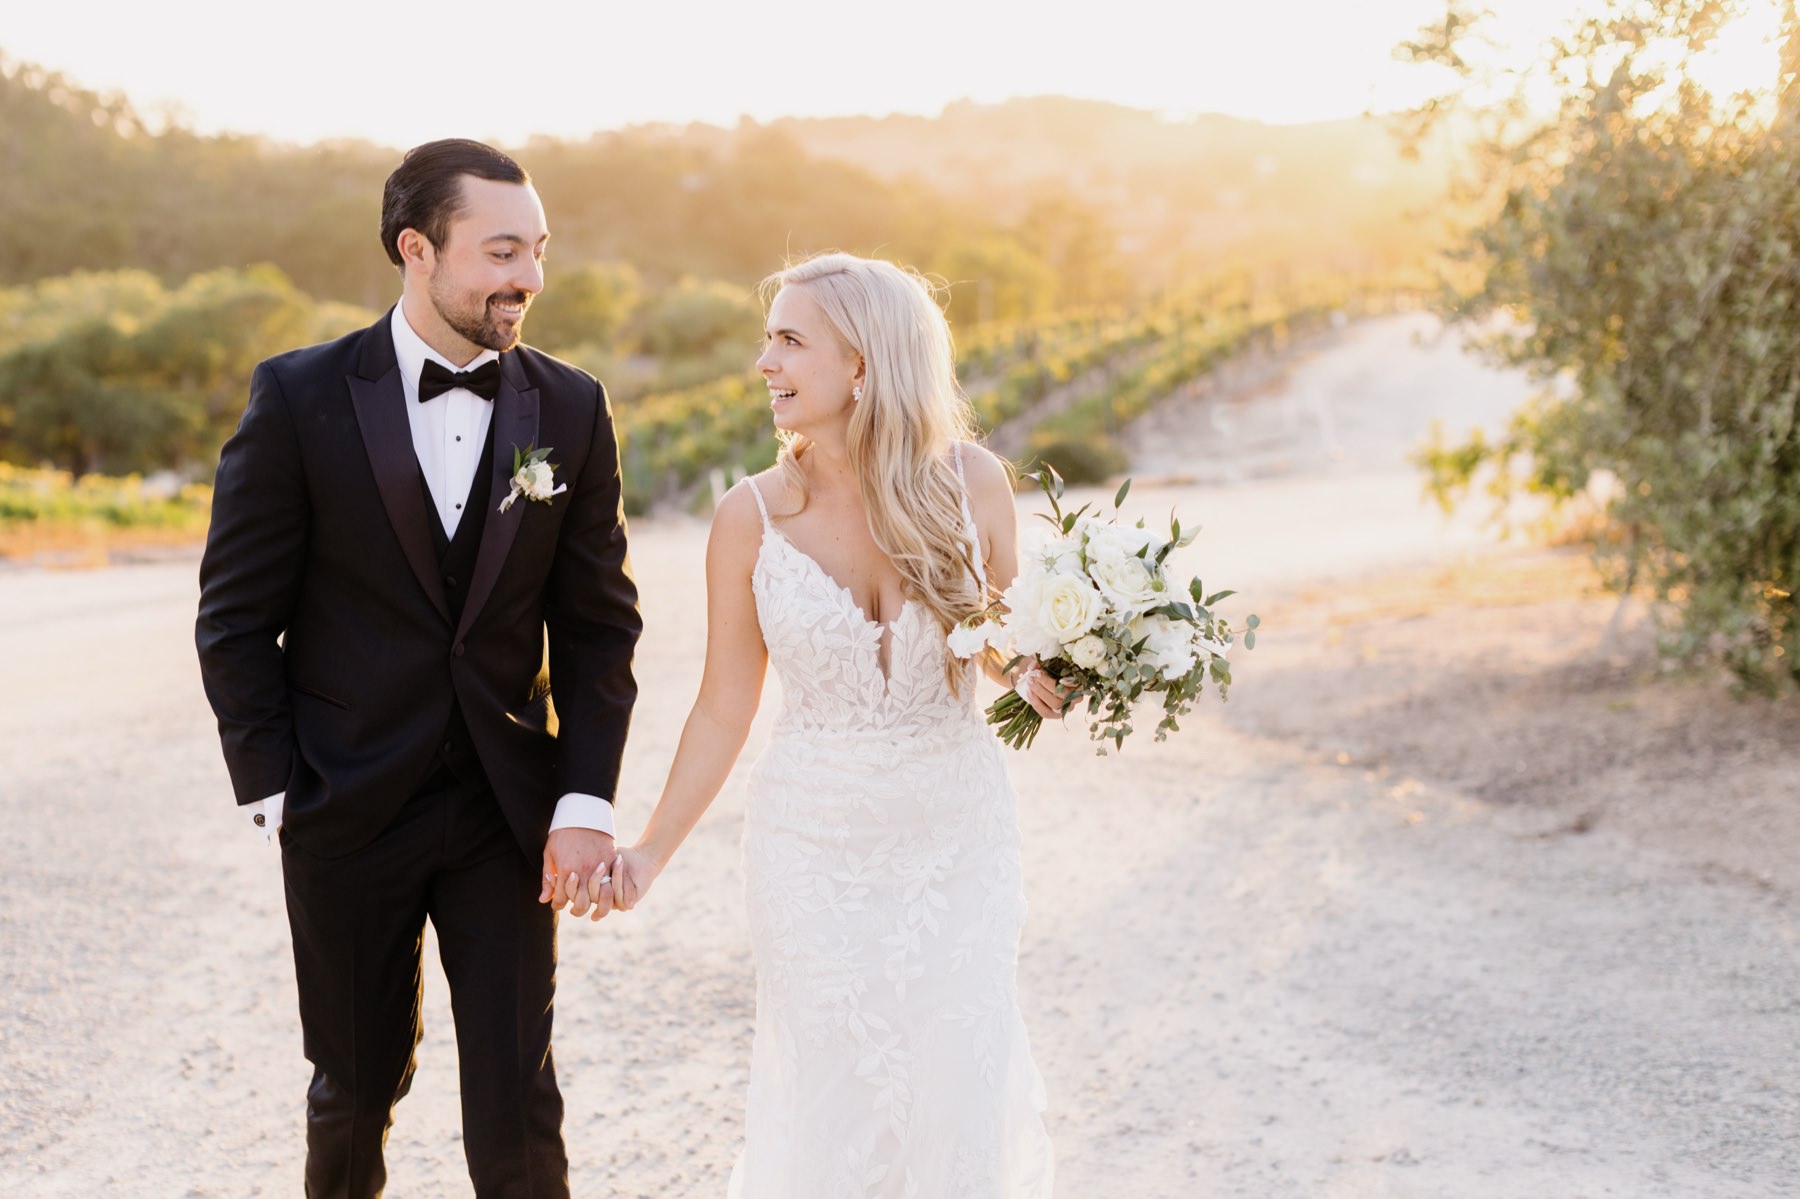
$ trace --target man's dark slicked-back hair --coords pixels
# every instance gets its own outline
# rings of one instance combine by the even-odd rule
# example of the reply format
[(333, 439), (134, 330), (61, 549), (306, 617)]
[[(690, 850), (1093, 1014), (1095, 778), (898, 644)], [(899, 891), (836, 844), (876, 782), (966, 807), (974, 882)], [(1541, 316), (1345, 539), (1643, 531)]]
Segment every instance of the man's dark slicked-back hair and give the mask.
[(465, 209), (461, 177), (465, 175), (498, 182), (529, 184), (531, 180), (524, 168), (511, 157), (483, 143), (466, 139), (443, 139), (413, 147), (385, 182), (382, 207), (380, 238), (392, 263), (398, 267), (404, 262), (397, 246), (399, 234), (407, 228), (417, 229), (437, 249), (443, 249), (450, 223)]

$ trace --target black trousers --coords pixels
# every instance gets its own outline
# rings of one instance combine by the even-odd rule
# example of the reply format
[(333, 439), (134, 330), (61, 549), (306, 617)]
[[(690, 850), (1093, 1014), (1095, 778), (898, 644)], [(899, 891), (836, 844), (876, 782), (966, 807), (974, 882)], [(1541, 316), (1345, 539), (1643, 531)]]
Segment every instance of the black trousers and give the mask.
[(563, 1107), (550, 1050), (555, 962), (555, 912), (538, 903), (540, 862), (525, 858), (490, 791), (461, 784), (440, 770), (372, 844), (344, 857), (320, 859), (282, 836), (283, 866), (306, 1056), (315, 1068), (308, 1094), (305, 1194), (320, 1199), (379, 1197), (386, 1182), (383, 1152), (395, 1105), (409, 1088), (422, 1027), (422, 936), (426, 918), (434, 925), (451, 994), (459, 1058), (465, 1157), (479, 1199), (566, 1199), (569, 1193), (561, 1126)]

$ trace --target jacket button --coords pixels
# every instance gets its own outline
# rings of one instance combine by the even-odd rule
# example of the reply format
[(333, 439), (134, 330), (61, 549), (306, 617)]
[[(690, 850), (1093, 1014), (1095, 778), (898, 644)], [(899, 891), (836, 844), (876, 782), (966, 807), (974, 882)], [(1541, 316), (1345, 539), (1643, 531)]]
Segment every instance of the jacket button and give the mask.
[(457, 579), (453, 576), (448, 575), (443, 579), (446, 586), (452, 589), (456, 588), (457, 584)]
[(465, 655), (465, 646), (463, 642), (458, 642), (453, 647), (453, 655), (460, 658)]

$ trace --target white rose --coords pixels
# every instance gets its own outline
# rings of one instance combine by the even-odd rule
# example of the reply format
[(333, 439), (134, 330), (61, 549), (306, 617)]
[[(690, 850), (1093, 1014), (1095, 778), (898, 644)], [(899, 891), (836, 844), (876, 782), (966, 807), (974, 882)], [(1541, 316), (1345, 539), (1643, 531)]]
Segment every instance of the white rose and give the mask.
[(1196, 662), (1193, 630), (1190, 625), (1159, 615), (1152, 615), (1139, 618), (1130, 622), (1129, 629), (1134, 641), (1148, 639), (1143, 650), (1143, 659), (1165, 676), (1171, 678), (1182, 676), (1192, 670)]
[(1087, 633), (1104, 613), (1104, 599), (1087, 578), (1070, 575), (1057, 575), (1046, 581), (1037, 593), (1035, 618), (1038, 625), (1056, 639), (1060, 646), (1065, 646)]
[(1164, 583), (1153, 563), (1135, 556), (1115, 554), (1109, 551), (1091, 559), (1088, 573), (1115, 612), (1122, 616), (1134, 616), (1165, 601)]
[(1066, 651), (1070, 660), (1083, 669), (1095, 669), (1105, 661), (1107, 654), (1107, 646), (1105, 641), (1097, 635), (1090, 633), (1078, 639), (1067, 647)]
[(969, 659), (997, 640), (1003, 634), (1000, 626), (991, 620), (984, 620), (974, 625), (960, 624), (948, 634), (947, 641), (951, 653), (959, 659)]

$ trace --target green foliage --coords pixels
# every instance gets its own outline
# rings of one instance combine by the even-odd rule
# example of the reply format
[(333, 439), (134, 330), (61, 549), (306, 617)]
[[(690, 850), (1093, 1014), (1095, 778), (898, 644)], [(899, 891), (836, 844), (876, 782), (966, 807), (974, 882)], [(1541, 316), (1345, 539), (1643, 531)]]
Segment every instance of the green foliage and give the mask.
[(1033, 435), (1027, 443), (1027, 466), (1034, 469), (1043, 464), (1053, 464), (1067, 482), (1079, 485), (1105, 483), (1129, 468), (1129, 458), (1113, 439), (1103, 434), (1078, 437), (1047, 430)]
[(138, 476), (112, 477), (89, 475), (78, 480), (64, 471), (24, 469), (0, 463), (0, 528), (23, 525), (66, 528), (93, 524), (122, 529), (151, 529), (198, 533), (206, 527), (211, 505), (211, 487), (190, 484), (173, 491), (149, 489)]
[(642, 302), (642, 280), (634, 267), (624, 263), (606, 263), (565, 270), (551, 268), (544, 291), (533, 301), (526, 324), (527, 341), (559, 356), (566, 350), (586, 345), (610, 347)]
[[(1533, 121), (1521, 100), (1488, 127), (1481, 163), (1494, 188), (1489, 216), (1471, 231), (1466, 251), (1479, 281), (1469, 293), (1447, 297), (1446, 310), (1467, 320), (1511, 316), (1487, 342), (1494, 356), (1563, 383), (1520, 413), (1500, 436), (1447, 444), (1440, 434), (1418, 456), (1440, 501), (1454, 504), (1481, 476), (1500, 505), (1525, 492), (1562, 504), (1585, 492), (1600, 499), (1610, 526), (1597, 549), (1615, 586), (1647, 585), (1659, 601), (1667, 652), (1678, 660), (1721, 659), (1749, 689), (1779, 693), (1800, 683), (1800, 626), (1793, 593), (1800, 584), (1800, 285), (1794, 266), (1800, 240), (1800, 24), (1787, 6), (1780, 97), (1714, 97), (1684, 76), (1683, 65), (1741, 5), (1691, 0), (1617, 0), (1548, 49), (1542, 78), (1561, 78), (1561, 107), (1550, 121)], [(1453, 10), (1450, 20), (1407, 49), (1415, 56), (1472, 72), (1462, 53), (1470, 21)]]
[(661, 293), (646, 308), (637, 331), (645, 351), (665, 359), (705, 355), (724, 343), (740, 348), (744, 361), (754, 359), (763, 315), (761, 306), (749, 290), (722, 282), (684, 278), (675, 286)]
[(1097, 378), (1058, 412), (1036, 426), (1027, 448), (1032, 458), (1056, 462), (1071, 481), (1104, 482), (1125, 469), (1124, 455), (1113, 440), (1113, 434), (1182, 387), (1246, 348), (1279, 344), (1297, 331), (1322, 326), (1332, 313), (1353, 305), (1356, 289), (1342, 283), (1316, 283), (1288, 294), (1252, 297), (1228, 292), (1210, 294), (1209, 307), (1183, 307), (1142, 320), (1140, 335), (1127, 339), (1126, 350), (1103, 361)]
[(1050, 265), (1011, 236), (990, 235), (956, 244), (934, 260), (934, 269), (947, 280), (953, 293), (949, 307), (953, 316), (966, 315), (972, 322), (982, 324), (994, 321), (1019, 321), (1043, 316), (1058, 307), (1058, 278)]
[(373, 319), (370, 314), (341, 305), (318, 306), (272, 267), (197, 275), (172, 293), (140, 274), (80, 275), (0, 293), (0, 311), (34, 313), (0, 352), (0, 458), (25, 463), (48, 461), (80, 474), (182, 468), (211, 462), (241, 414), (254, 364), (277, 350), (338, 335)]

